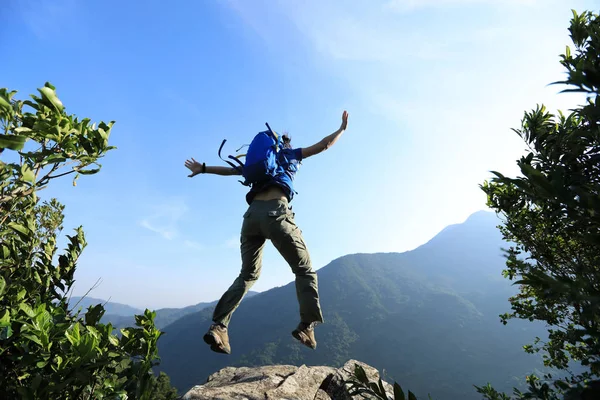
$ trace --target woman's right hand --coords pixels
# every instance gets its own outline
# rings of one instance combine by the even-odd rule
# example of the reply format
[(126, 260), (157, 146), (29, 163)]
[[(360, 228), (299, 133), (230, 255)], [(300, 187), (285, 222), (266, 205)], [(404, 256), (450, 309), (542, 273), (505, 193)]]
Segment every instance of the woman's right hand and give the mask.
[(203, 168), (203, 164), (198, 162), (193, 158), (190, 159), (192, 160), (186, 160), (185, 165), (185, 166), (193, 172), (187, 177), (192, 177), (202, 172)]
[(340, 127), (340, 130), (345, 131), (347, 127), (348, 117), (348, 112), (346, 111), (344, 111), (342, 117), (342, 123)]

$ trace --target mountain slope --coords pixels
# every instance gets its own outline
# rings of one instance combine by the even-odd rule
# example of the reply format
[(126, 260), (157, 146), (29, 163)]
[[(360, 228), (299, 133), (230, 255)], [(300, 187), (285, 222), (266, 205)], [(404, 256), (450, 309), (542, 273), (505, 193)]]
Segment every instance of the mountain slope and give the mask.
[(529, 342), (537, 335), (543, 336), (544, 330), (540, 325), (515, 321), (504, 327), (499, 321), (498, 314), (509, 309), (508, 296), (516, 290), (499, 275), (505, 264), (500, 249), (504, 245), (495, 227), (497, 220), (491, 213), (477, 213), (462, 224), (448, 227), (426, 244), (413, 251), (404, 253), (356, 254), (340, 257), (318, 271), (325, 324), (316, 327), (318, 346), (314, 352), (297, 344), (289, 334), (298, 322), (298, 307), (293, 283), (260, 294), (242, 304), (234, 314), (230, 328), (232, 356), (225, 356), (211, 352), (201, 339), (210, 323), (211, 310), (207, 309), (181, 318), (166, 328), (168, 334), (158, 343), (162, 362), (160, 368), (169, 374), (174, 385), (181, 391), (203, 382), (208, 375), (227, 365), (244, 366), (276, 364), (341, 366), (348, 359), (358, 359), (383, 370), (392, 378), (426, 399), (427, 392), (437, 399), (478, 399), (472, 385), (492, 381), (500, 389), (509, 389), (518, 382), (512, 377), (521, 376), (542, 365), (539, 358), (524, 353), (521, 346)]

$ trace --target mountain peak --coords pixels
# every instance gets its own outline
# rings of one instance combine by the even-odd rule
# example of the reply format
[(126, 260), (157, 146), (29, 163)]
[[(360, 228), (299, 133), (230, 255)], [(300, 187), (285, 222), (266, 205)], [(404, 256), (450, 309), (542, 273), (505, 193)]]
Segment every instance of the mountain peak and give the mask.
[(498, 216), (493, 212), (481, 210), (472, 214), (462, 223), (454, 224), (447, 226), (422, 247), (428, 248), (432, 245), (438, 245), (445, 242), (449, 245), (459, 245), (464, 246), (473, 243), (480, 245), (484, 242), (492, 245), (496, 247), (501, 240), (501, 234), (497, 227), (502, 222)]
[(497, 216), (494, 212), (486, 210), (480, 210), (473, 213), (466, 219), (464, 223), (469, 223), (477, 221), (499, 221)]

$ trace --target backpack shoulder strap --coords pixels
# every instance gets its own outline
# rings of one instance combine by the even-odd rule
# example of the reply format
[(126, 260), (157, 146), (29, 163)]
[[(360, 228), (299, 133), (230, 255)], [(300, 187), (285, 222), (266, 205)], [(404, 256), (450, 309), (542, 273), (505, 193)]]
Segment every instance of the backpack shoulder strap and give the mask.
[(219, 149), (218, 154), (219, 158), (223, 161), (230, 165), (230, 166), (236, 170), (241, 174), (243, 174), (243, 170), (244, 164), (238, 159), (230, 155), (228, 158), (237, 161), (239, 165), (236, 165), (231, 162), (227, 160), (222, 158), (221, 153), (225, 143), (226, 143), (226, 139), (224, 139)]

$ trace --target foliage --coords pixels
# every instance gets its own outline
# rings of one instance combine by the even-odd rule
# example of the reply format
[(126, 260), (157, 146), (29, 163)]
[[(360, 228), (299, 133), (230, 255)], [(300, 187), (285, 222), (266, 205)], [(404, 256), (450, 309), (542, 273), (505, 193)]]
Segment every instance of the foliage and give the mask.
[(0, 398), (46, 399), (50, 398), (73, 399), (129, 398), (148, 399), (152, 376), (150, 372), (157, 360), (157, 342), (162, 333), (154, 326), (154, 313), (148, 310), (136, 317), (136, 327), (122, 329), (120, 337), (114, 334), (112, 325), (99, 323), (104, 311), (101, 305), (90, 307), (85, 314), (73, 313), (68, 309), (67, 296), (73, 283), (77, 261), (86, 244), (82, 227), (77, 228), (72, 236), (67, 235), (67, 247), (63, 254), (57, 255), (57, 238), (62, 229), (64, 207), (55, 199), (41, 203), (36, 194), (58, 177), (74, 174), (73, 185), (79, 175), (93, 175), (101, 169), (98, 160), (114, 147), (107, 145), (112, 123), (91, 124), (88, 118), (81, 120), (67, 114), (52, 85), (47, 82), (32, 99), (23, 101), (14, 99), (15, 92), (0, 88), (0, 118), (3, 132), (0, 136), (0, 154), (14, 158), (14, 162), (0, 162)]
[[(487, 195), (489, 206), (504, 217), (505, 223), (500, 228), (505, 240), (513, 244), (506, 252), (505, 277), (520, 285), (520, 293), (510, 298), (512, 312), (501, 315), (503, 324), (513, 318), (542, 321), (548, 325), (549, 341), (543, 341), (537, 338), (534, 343), (525, 347), (526, 352), (543, 354), (545, 365), (568, 372), (568, 377), (557, 379), (545, 374), (545, 382), (534, 376), (528, 377), (529, 391), (525, 393), (514, 390), (517, 398), (555, 399), (560, 395), (570, 396), (580, 392), (592, 393), (595, 378), (600, 378), (600, 246), (600, 105), (597, 100), (600, 89), (600, 18), (591, 12), (577, 13), (573, 11), (569, 32), (576, 49), (574, 55), (568, 46), (560, 61), (567, 71), (567, 79), (556, 83), (570, 85), (564, 92), (582, 92), (586, 94), (586, 102), (566, 115), (561, 112), (556, 115), (549, 113), (543, 105), (523, 115), (522, 128), (514, 131), (525, 141), (529, 150), (518, 162), (523, 177), (510, 178), (494, 171), (496, 177), (480, 186)], [(496, 392), (489, 386), (477, 389), (489, 399), (509, 399)], [(570, 363), (578, 363), (584, 368), (582, 373), (570, 373)]]
[[(363, 398), (372, 398), (380, 400), (417, 400), (417, 398), (410, 390), (406, 396), (403, 390), (397, 382), (394, 382), (393, 389), (393, 397), (388, 396), (382, 380), (380, 377), (377, 383), (370, 381), (365, 371), (360, 365), (356, 364), (354, 373), (346, 383), (349, 384), (348, 391), (351, 396), (355, 396), (359, 395)], [(430, 395), (428, 399), (432, 399)]]
[(171, 386), (170, 379), (164, 372), (160, 372), (159, 377), (152, 377), (149, 391), (151, 394), (150, 400), (174, 400), (178, 399), (177, 390)]

